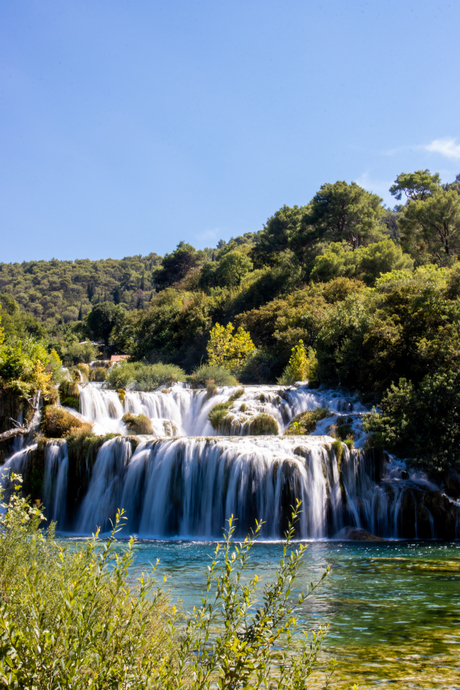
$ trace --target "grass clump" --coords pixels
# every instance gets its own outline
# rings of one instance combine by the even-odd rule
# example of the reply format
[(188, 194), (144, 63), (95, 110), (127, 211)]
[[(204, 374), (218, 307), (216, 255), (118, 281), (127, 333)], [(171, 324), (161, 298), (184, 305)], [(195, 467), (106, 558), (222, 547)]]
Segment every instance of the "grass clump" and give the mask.
[(335, 424), (331, 426), (330, 430), (329, 432), (331, 436), (336, 438), (343, 442), (351, 449), (354, 447), (354, 440), (352, 423), (353, 421), (352, 417), (338, 417)]
[[(181, 618), (156, 583), (153, 572), (134, 581), (130, 572), (134, 562), (133, 539), (126, 545), (117, 544), (116, 537), (124, 519), (121, 511), (116, 515), (112, 536), (102, 543), (97, 534), (84, 544), (67, 546), (55, 540), (53, 525), (46, 531), (39, 529), (44, 519), (40, 506), (29, 503), (14, 492), (0, 519), (0, 686), (37, 689), (85, 690), (182, 688), (197, 690), (275, 687), (279, 690), (303, 688), (315, 665), (326, 630), (322, 627), (309, 638), (299, 627), (294, 614), (317, 585), (295, 596), (291, 596), (291, 588), (300, 569), (305, 546), (291, 547), (300, 506), (293, 510), (280, 563), (272, 582), (266, 583), (262, 598), (257, 589), (257, 576), (247, 578), (246, 569), (254, 540), (260, 534), (261, 522), (257, 524), (253, 535), (237, 546), (233, 543), (234, 523), (230, 518), (223, 545), (218, 545), (206, 575), (206, 593), (201, 606)], [(20, 487), (20, 478), (12, 474), (13, 485)]]
[(210, 398), (215, 396), (217, 392), (217, 387), (215, 383), (214, 379), (211, 379), (206, 381), (207, 399), (209, 400)]
[(237, 379), (233, 376), (229, 370), (222, 366), (214, 364), (206, 364), (196, 368), (191, 375), (187, 377), (188, 382), (194, 387), (204, 387), (207, 385), (207, 381), (213, 380), (216, 386), (233, 386), (237, 384)]
[(279, 427), (277, 422), (272, 416), (265, 413), (261, 413), (253, 418), (250, 422), (248, 434), (251, 435), (278, 435), (279, 431)]
[(72, 430), (70, 429), (77, 429), (83, 426), (85, 424), (62, 408), (53, 405), (49, 405), (44, 408), (41, 423), (41, 428), (45, 436), (49, 438), (62, 438)]
[(341, 441), (337, 440), (333, 442), (332, 447), (335, 453), (338, 462), (340, 463), (341, 460), (343, 455), (343, 446)]
[(89, 370), (89, 381), (102, 382), (106, 380), (107, 376), (107, 369), (103, 367), (91, 367)]
[(169, 386), (180, 381), (185, 381), (186, 377), (185, 373), (180, 367), (170, 364), (157, 363), (151, 365), (139, 362), (124, 362), (112, 368), (107, 375), (106, 381), (109, 388), (114, 389), (126, 389), (128, 388), (140, 391), (150, 391), (155, 390), (161, 386)]
[(133, 434), (145, 435), (146, 434), (153, 434), (153, 430), (151, 420), (145, 415), (141, 414), (136, 416), (131, 413), (127, 413), (122, 417), (122, 421), (126, 424), (128, 433)]
[(79, 411), (79, 391), (78, 384), (76, 380), (62, 380), (59, 386), (59, 396), (61, 405), (73, 408), (77, 411)]
[(231, 405), (244, 394), (244, 389), (238, 389), (235, 393), (231, 395), (229, 399), (224, 403), (219, 403), (213, 407), (208, 416), (210, 422), (212, 426), (216, 431), (225, 424), (225, 421), (227, 417), (228, 411)]
[(287, 430), (285, 431), (285, 435), (307, 435), (313, 433), (316, 428), (317, 422), (328, 417), (330, 415), (330, 411), (325, 407), (320, 407), (297, 415), (290, 423)]

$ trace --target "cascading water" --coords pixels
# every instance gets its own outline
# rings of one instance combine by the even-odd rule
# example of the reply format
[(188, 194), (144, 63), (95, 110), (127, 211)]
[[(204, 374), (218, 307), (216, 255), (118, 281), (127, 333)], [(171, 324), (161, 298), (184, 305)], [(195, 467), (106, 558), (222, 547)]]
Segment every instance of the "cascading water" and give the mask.
[[(209, 397), (206, 390), (193, 390), (178, 384), (168, 389), (149, 392), (127, 391), (122, 404), (118, 391), (104, 389), (98, 384), (85, 384), (80, 386), (80, 413), (94, 424), (94, 433), (126, 433), (126, 427), (122, 420), (123, 414), (145, 415), (150, 419), (156, 436), (213, 436), (219, 434), (211, 426), (208, 416), (213, 407), (220, 403), (224, 403), (241, 388), (237, 387), (218, 388), (216, 395)], [(292, 419), (300, 413), (322, 406), (328, 407), (335, 415), (323, 421), (316, 431), (317, 435), (324, 435), (325, 429), (333, 423), (337, 413), (353, 412), (358, 425), (356, 432), (360, 438), (365, 436), (359, 426), (359, 416), (367, 409), (356, 402), (352, 402), (336, 391), (310, 391), (306, 385), (295, 388), (270, 386), (247, 386), (240, 397), (230, 406), (229, 413), (233, 419), (228, 435), (251, 435), (251, 423), (256, 414), (268, 414), (276, 420), (281, 433), (286, 429)]]
[(68, 457), (67, 444), (65, 440), (58, 440), (56, 441), (48, 441), (45, 447), (44, 464), (43, 499), (48, 521), (56, 521), (59, 528), (63, 529), (65, 525), (66, 510), (67, 504), (67, 494), (69, 459)]
[[(361, 528), (387, 539), (408, 535), (407, 516), (412, 520), (409, 537), (435, 537), (436, 523), (433, 504), (425, 500), (425, 491), (433, 495), (437, 488), (415, 473), (408, 474), (403, 465), (391, 457), (387, 463), (362, 448), (366, 439), (360, 420), (365, 408), (355, 400), (335, 390), (311, 390), (306, 386), (288, 387), (264, 386), (220, 388), (211, 398), (206, 390), (194, 390), (181, 385), (149, 393), (129, 391), (122, 395), (96, 384), (81, 384), (79, 421), (91, 421), (94, 434), (122, 434), (103, 443), (96, 455), (80, 449), (69, 456), (65, 440), (47, 441), (39, 452), (43, 468), (43, 497), (48, 519), (57, 521), (57, 528), (83, 534), (109, 530), (118, 508), (123, 508), (128, 516), (126, 531), (150, 538), (220, 538), (229, 516), (234, 515), (240, 535), (253, 528), (256, 520), (264, 520), (262, 535), (269, 540), (282, 537), (291, 506), (298, 499), (302, 501), (302, 515), (297, 529), (300, 539), (330, 538), (348, 528)], [(282, 436), (283, 432), (297, 414), (322, 407), (330, 411), (318, 424), (309, 436)], [(38, 453), (35, 445), (15, 453), (3, 467), (24, 475), (26, 488), (33, 455)], [(130, 437), (122, 418), (127, 413), (146, 416), (151, 419), (154, 435)], [(276, 421), (279, 435), (252, 436), (253, 420), (269, 415)], [(329, 435), (341, 418), (354, 434), (355, 448), (340, 444)], [(210, 425), (209, 414), (218, 403), (224, 403), (225, 436)], [(457, 526), (459, 506), (447, 499)]]

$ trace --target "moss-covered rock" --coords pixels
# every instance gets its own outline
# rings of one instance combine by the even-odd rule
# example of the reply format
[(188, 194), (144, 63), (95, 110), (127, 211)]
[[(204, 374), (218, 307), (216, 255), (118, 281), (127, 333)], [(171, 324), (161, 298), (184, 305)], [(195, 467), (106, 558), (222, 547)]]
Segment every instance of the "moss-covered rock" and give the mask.
[[(60, 407), (49, 405), (44, 408), (41, 423), (41, 428), (44, 434), (48, 438), (62, 438), (66, 435), (73, 429), (81, 428), (85, 424), (70, 413)], [(87, 426), (91, 429), (90, 425)]]
[(143, 415), (135, 415), (128, 413), (122, 417), (122, 421), (126, 424), (128, 433), (133, 434), (153, 434), (153, 430), (151, 420), (147, 416)]
[(250, 422), (248, 426), (248, 435), (279, 435), (279, 427), (277, 421), (270, 415), (265, 413), (261, 413), (253, 418)]
[(317, 408), (297, 415), (290, 423), (288, 428), (285, 432), (285, 435), (307, 435), (312, 433), (316, 428), (317, 422), (331, 415), (329, 410), (325, 407), (319, 407)]
[[(233, 419), (232, 415), (228, 415), (228, 410), (232, 404), (244, 394), (244, 389), (239, 389), (224, 403), (219, 403), (213, 407), (208, 416), (210, 422), (214, 430), (222, 430), (222, 426), (229, 427)], [(227, 420), (227, 414), (229, 418)]]

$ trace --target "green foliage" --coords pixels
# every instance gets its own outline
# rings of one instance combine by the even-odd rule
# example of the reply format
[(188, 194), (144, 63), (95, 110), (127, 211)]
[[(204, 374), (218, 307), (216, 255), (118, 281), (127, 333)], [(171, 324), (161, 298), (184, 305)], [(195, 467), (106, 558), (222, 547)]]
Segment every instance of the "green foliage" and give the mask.
[(0, 387), (6, 386), (16, 391), (25, 398), (31, 397), (35, 391), (39, 390), (46, 400), (53, 401), (56, 397), (55, 384), (59, 379), (61, 364), (59, 357), (55, 351), (48, 353), (42, 343), (31, 338), (27, 338), (8, 344), (0, 343)]
[(152, 424), (149, 418), (142, 414), (136, 416), (130, 413), (126, 413), (122, 418), (122, 421), (127, 425), (128, 433), (137, 434), (152, 434), (153, 432)]
[(278, 380), (278, 383), (285, 385), (291, 385), (298, 381), (302, 381), (306, 380), (308, 373), (309, 363), (305, 346), (304, 345), (303, 340), (299, 340), (298, 344), (292, 348), (292, 353), (289, 362), (282, 375)]
[(243, 252), (234, 250), (224, 254), (218, 262), (210, 262), (205, 265), (201, 272), (198, 284), (200, 288), (207, 289), (215, 287), (239, 287), (243, 279), (253, 268), (253, 264), (249, 257)]
[(67, 344), (63, 344), (61, 347), (61, 352), (64, 363), (68, 366), (76, 365), (80, 363), (89, 363), (97, 359), (99, 352), (99, 348), (88, 341), (81, 343), (75, 342)]
[(250, 420), (248, 435), (254, 436), (265, 435), (279, 435), (279, 428), (278, 423), (271, 415), (264, 413), (260, 413)]
[(107, 346), (109, 337), (114, 328), (119, 328), (123, 323), (125, 316), (125, 311), (120, 305), (116, 305), (108, 301), (96, 305), (87, 316), (87, 324), (90, 331), (95, 338), (102, 338)]
[(315, 259), (310, 277), (315, 281), (327, 282), (341, 276), (358, 279), (369, 285), (373, 285), (380, 275), (395, 270), (413, 269), (413, 259), (402, 251), (401, 247), (392, 240), (387, 239), (371, 244), (366, 247), (362, 246), (353, 251), (348, 245), (341, 243), (330, 243), (324, 253)]
[(239, 389), (234, 393), (233, 393), (225, 403), (219, 403), (213, 407), (209, 413), (208, 417), (213, 428), (217, 431), (224, 423), (228, 413), (230, 406), (238, 399), (243, 395), (245, 389)]
[(148, 391), (155, 390), (161, 386), (167, 386), (181, 381), (185, 381), (186, 376), (184, 371), (179, 367), (175, 365), (158, 363), (150, 365), (138, 362), (124, 362), (111, 368), (107, 375), (106, 382), (108, 387), (114, 389), (123, 389), (130, 388), (141, 391)]
[(362, 245), (383, 239), (384, 227), (380, 222), (383, 213), (382, 200), (376, 195), (366, 191), (355, 183), (349, 184), (343, 181), (339, 181), (333, 184), (326, 184), (322, 186), (311, 202), (303, 218), (295, 239), (295, 250), (300, 260), (304, 259), (318, 243), (331, 242), (345, 242), (354, 249)]
[(345, 443), (349, 441), (353, 442), (353, 430), (352, 425), (353, 419), (350, 417), (345, 417), (339, 416), (336, 421), (336, 423), (330, 433), (331, 436), (336, 437)]
[(430, 260), (442, 264), (448, 264), (458, 253), (460, 249), (460, 197), (455, 189), (440, 191), (424, 200), (418, 199), (409, 203), (399, 221), (399, 225), (401, 232), (401, 241), (405, 249), (413, 254), (420, 263)]
[(376, 287), (348, 297), (344, 300), (335, 304), (325, 315), (317, 340), (318, 376), (320, 380), (363, 391), (381, 393), (392, 383), (405, 376), (416, 383), (427, 374), (440, 368), (455, 369), (460, 361), (459, 311), (456, 299), (450, 300), (449, 291), (454, 290), (455, 272), (428, 264), (413, 271), (395, 271), (385, 275), (376, 281)]
[(272, 354), (263, 350), (254, 350), (246, 359), (241, 367), (237, 371), (238, 378), (242, 384), (266, 384), (275, 382), (275, 372), (278, 365), (277, 358)]
[(59, 391), (59, 396), (61, 405), (74, 408), (75, 410), (79, 411), (79, 391), (78, 384), (76, 380), (64, 380), (60, 382)]
[(380, 410), (375, 410), (365, 417), (364, 426), (371, 435), (371, 443), (395, 453), (400, 457), (408, 458), (413, 465), (437, 473), (447, 470), (460, 468), (460, 374), (456, 371), (448, 371), (425, 376), (418, 386), (403, 378), (396, 384), (391, 385), (382, 398)]
[(83, 423), (67, 411), (59, 407), (52, 405), (47, 405), (43, 410), (41, 422), (41, 427), (44, 434), (47, 438), (62, 438), (73, 428), (81, 428)]
[(257, 269), (267, 265), (272, 266), (279, 264), (285, 251), (292, 248), (293, 240), (295, 237), (303, 217), (308, 208), (295, 206), (291, 208), (285, 205), (270, 218), (267, 221), (262, 231), (257, 235), (255, 243), (251, 251), (251, 257)]
[(297, 415), (290, 423), (284, 435), (308, 435), (314, 432), (316, 428), (317, 422), (330, 416), (330, 411), (325, 407), (320, 407)]
[(432, 175), (428, 169), (416, 171), (413, 173), (401, 173), (396, 179), (389, 191), (397, 200), (401, 200), (403, 191), (409, 201), (418, 200), (424, 201), (430, 196), (435, 194), (442, 190), (440, 182), (440, 177), (438, 173), (433, 174)]
[[(39, 528), (44, 517), (40, 508), (13, 494), (0, 519), (0, 683), (6, 687), (40, 689), (50, 687), (65, 690), (107, 690), (111, 688), (187, 688), (191, 690), (209, 690), (213, 687), (261, 689), (275, 686), (280, 690), (302, 689), (314, 668), (326, 630), (322, 627), (309, 638), (298, 626), (294, 614), (318, 586), (312, 584), (309, 591), (292, 596), (292, 587), (301, 567), (305, 546), (291, 549), (299, 507), (293, 510), (280, 563), (273, 581), (266, 584), (261, 597), (257, 588), (258, 576), (248, 579), (246, 571), (254, 542), (260, 532), (261, 524), (257, 524), (254, 534), (237, 545), (233, 543), (234, 521), (230, 519), (223, 546), (219, 544), (207, 573), (206, 593), (201, 606), (186, 616), (183, 623), (160, 589), (156, 587), (154, 573), (133, 582), (130, 572), (134, 561), (133, 540), (121, 548), (114, 538), (122, 524), (123, 514), (118, 512), (111, 538), (101, 544), (95, 536), (81, 547), (65, 546), (55, 541), (53, 528), (46, 532)], [(18, 486), (19, 478), (12, 476), (13, 482)]]
[(341, 440), (337, 440), (332, 443), (332, 447), (336, 456), (338, 464), (339, 463), (340, 463), (343, 456), (343, 447), (342, 442)]
[(203, 387), (207, 385), (207, 382), (212, 380), (216, 386), (233, 386), (237, 384), (236, 378), (225, 367), (214, 364), (204, 364), (197, 368), (187, 379), (193, 387)]
[(193, 246), (184, 242), (180, 242), (177, 246), (176, 250), (170, 254), (166, 254), (161, 261), (161, 266), (155, 270), (153, 275), (156, 286), (158, 290), (163, 290), (183, 280), (200, 262), (202, 263), (207, 257), (205, 252), (195, 250)]
[(206, 353), (206, 344), (212, 323), (211, 314), (211, 300), (202, 292), (193, 293), (170, 288), (162, 291), (152, 300), (151, 307), (138, 315), (130, 317), (128, 325), (131, 330), (129, 352), (137, 359), (160, 360), (176, 363), (190, 371), (198, 365)]
[[(0, 290), (6, 298), (13, 298), (27, 314), (45, 324), (49, 329), (59, 324), (74, 323), (78, 320), (84, 319), (94, 305), (100, 302), (111, 301), (124, 304), (127, 310), (137, 310), (149, 302), (152, 294), (152, 269), (162, 260), (157, 254), (145, 256), (126, 257), (120, 261), (114, 259), (91, 261), (86, 259), (73, 261), (34, 261), (11, 264), (0, 263)], [(35, 337), (43, 337), (42, 333), (34, 332), (32, 322), (26, 322), (25, 326), (28, 333), (16, 333), (17, 337), (22, 338), (29, 334)]]
[(255, 350), (255, 346), (252, 341), (249, 333), (240, 326), (233, 335), (234, 327), (231, 323), (224, 327), (217, 323), (211, 331), (207, 351), (210, 365), (215, 365), (226, 366), (230, 371), (235, 370), (242, 366), (244, 362), (250, 353)]

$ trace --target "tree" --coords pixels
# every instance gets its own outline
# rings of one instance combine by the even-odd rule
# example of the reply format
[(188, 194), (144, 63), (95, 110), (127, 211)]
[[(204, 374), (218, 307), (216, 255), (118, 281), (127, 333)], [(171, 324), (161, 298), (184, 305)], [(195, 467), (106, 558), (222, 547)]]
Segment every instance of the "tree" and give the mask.
[(366, 247), (360, 247), (352, 252), (347, 245), (340, 243), (331, 243), (321, 256), (316, 257), (310, 277), (314, 281), (327, 282), (341, 276), (361, 280), (369, 285), (373, 284), (380, 275), (395, 270), (413, 269), (413, 260), (408, 254), (404, 254), (401, 247), (391, 240), (387, 239), (370, 245)]
[(224, 366), (231, 371), (236, 369), (242, 365), (250, 353), (256, 349), (249, 333), (240, 326), (233, 336), (234, 328), (231, 322), (226, 326), (222, 326), (216, 322), (210, 333), (210, 338), (207, 347), (208, 358), (210, 364)]
[(384, 213), (381, 198), (365, 190), (355, 183), (349, 184), (343, 181), (339, 181), (333, 184), (326, 184), (322, 186), (309, 205), (292, 244), (300, 260), (303, 261), (313, 249), (322, 243), (346, 241), (353, 250), (364, 244), (383, 239), (385, 234), (385, 226), (379, 221)]
[(436, 472), (440, 472), (452, 469), (460, 469), (460, 374), (456, 372), (444, 372), (433, 375), (427, 375), (417, 387), (402, 377), (397, 385), (392, 384), (383, 397), (380, 412), (375, 410), (366, 416), (365, 427), (372, 435), (373, 443), (410, 460), (413, 465)]
[(123, 308), (110, 302), (106, 301), (96, 305), (87, 316), (87, 321), (88, 327), (95, 338), (102, 338), (106, 346), (108, 345), (108, 339), (113, 328), (121, 326), (125, 317), (125, 312)]
[(295, 206), (291, 208), (285, 205), (271, 217), (267, 221), (262, 231), (258, 234), (255, 245), (251, 251), (251, 258), (256, 268), (260, 268), (267, 265), (274, 266), (280, 262), (282, 253), (290, 248), (293, 238), (297, 232), (298, 227), (306, 211), (306, 207), (301, 207)]
[(446, 191), (442, 190), (424, 200), (417, 199), (409, 203), (399, 222), (403, 247), (415, 257), (420, 258), (427, 254), (438, 262), (443, 263), (450, 259), (460, 251), (460, 197), (454, 189)]
[(198, 264), (199, 258), (199, 254), (192, 245), (184, 243), (182, 240), (177, 246), (176, 250), (170, 254), (166, 254), (162, 260), (160, 267), (154, 271), (153, 278), (158, 290), (162, 290), (182, 280)]
[(409, 201), (419, 200), (424, 201), (430, 196), (439, 192), (442, 188), (440, 182), (440, 177), (438, 173), (432, 174), (427, 170), (419, 170), (412, 173), (401, 173), (396, 179), (389, 191), (397, 200), (401, 201), (403, 192)]
[(219, 263), (217, 271), (220, 282), (223, 286), (239, 286), (244, 276), (253, 269), (253, 263), (247, 255), (238, 251), (230, 251), (229, 253), (225, 254)]
[(282, 377), (277, 381), (280, 383), (286, 385), (290, 385), (298, 381), (302, 381), (306, 380), (308, 374), (309, 362), (303, 340), (299, 340), (298, 344), (292, 348), (292, 353), (289, 362), (284, 371)]

